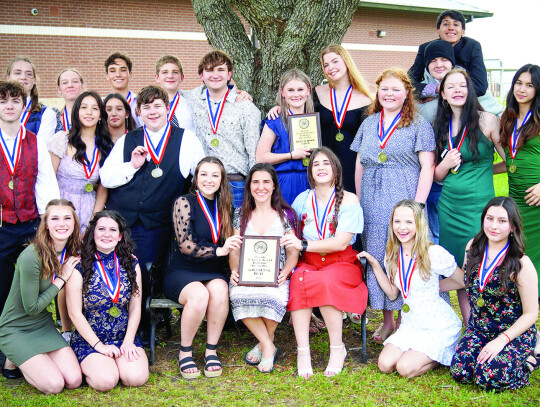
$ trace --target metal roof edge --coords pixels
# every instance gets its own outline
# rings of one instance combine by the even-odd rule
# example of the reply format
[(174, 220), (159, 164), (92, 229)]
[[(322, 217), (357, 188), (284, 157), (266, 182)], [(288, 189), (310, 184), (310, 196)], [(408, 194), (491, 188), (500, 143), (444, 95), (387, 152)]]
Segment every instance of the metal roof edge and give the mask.
[[(367, 8), (382, 9), (402, 11), (417, 12), (429, 13), (434, 14), (439, 14), (448, 8), (415, 6), (392, 4), (375, 2), (365, 1), (360, 1), (359, 8)], [(492, 17), (494, 13), (487, 11), (459, 10), (461, 9), (457, 8), (457, 10), (461, 11), (468, 21), (471, 17), (474, 18), (479, 18)]]

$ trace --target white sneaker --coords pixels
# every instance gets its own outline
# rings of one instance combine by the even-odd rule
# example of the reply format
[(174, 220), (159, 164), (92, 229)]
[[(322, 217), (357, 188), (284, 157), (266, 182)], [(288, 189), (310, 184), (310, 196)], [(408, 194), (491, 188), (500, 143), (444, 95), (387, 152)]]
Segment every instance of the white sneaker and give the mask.
[(67, 332), (62, 332), (62, 334), (61, 334), (64, 340), (69, 344), (70, 344), (71, 338), (73, 334), (73, 332), (69, 331), (65, 331)]

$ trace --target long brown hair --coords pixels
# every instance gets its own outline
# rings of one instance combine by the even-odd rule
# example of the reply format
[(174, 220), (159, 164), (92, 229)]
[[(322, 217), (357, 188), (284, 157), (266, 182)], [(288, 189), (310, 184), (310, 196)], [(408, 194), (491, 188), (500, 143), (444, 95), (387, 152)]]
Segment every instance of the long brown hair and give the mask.
[(214, 156), (207, 156), (200, 160), (196, 167), (192, 183), (190, 188), (190, 192), (195, 195), (198, 188), (197, 184), (198, 182), (198, 176), (201, 166), (205, 163), (217, 164), (219, 166), (221, 175), (221, 181), (220, 186), (216, 193), (216, 197), (218, 204), (218, 210), (221, 222), (221, 228), (220, 239), (225, 240), (233, 234), (232, 219), (233, 200), (231, 191), (224, 166), (221, 160)]
[(403, 69), (394, 67), (396, 68), (389, 68), (382, 72), (376, 80), (377, 93), (375, 100), (370, 109), (370, 115), (376, 113), (381, 112), (383, 108), (379, 101), (378, 92), (380, 84), (382, 81), (388, 78), (393, 77), (399, 80), (404, 85), (406, 92), (406, 97), (402, 108), (400, 121), (399, 122), (397, 128), (407, 127), (414, 121), (415, 109), (413, 93), (414, 89), (410, 79), (407, 74)]
[(312, 189), (315, 189), (315, 181), (312, 170), (313, 166), (313, 162), (317, 155), (322, 154), (326, 155), (329, 160), (334, 177), (335, 196), (334, 213), (334, 217), (332, 221), (333, 229), (337, 231), (339, 209), (343, 199), (344, 193), (344, 189), (342, 181), (342, 166), (338, 157), (327, 147), (321, 147), (314, 150), (311, 154), (307, 170), (307, 175), (308, 181)]
[(41, 278), (45, 279), (49, 278), (54, 274), (61, 276), (61, 267), (53, 240), (47, 228), (47, 221), (50, 215), (51, 208), (55, 206), (62, 206), (70, 208), (74, 221), (74, 229), (65, 246), (66, 254), (66, 259), (71, 256), (77, 256), (81, 248), (81, 242), (79, 234), (80, 228), (80, 223), (75, 211), (74, 205), (69, 201), (65, 199), (54, 199), (47, 204), (45, 212), (42, 216), (42, 218), (35, 236), (32, 242), (42, 263)]
[[(39, 79), (36, 72), (35, 65), (29, 57), (25, 56), (18, 56), (11, 61), (6, 71), (6, 76), (10, 77), (13, 65), (17, 62), (22, 61), (29, 63), (31, 65), (35, 82), (30, 92), (31, 104), (29, 111), (31, 113), (36, 112), (40, 112), (43, 106), (39, 102), (39, 98), (37, 86)], [(25, 104), (26, 107), (26, 101)]]

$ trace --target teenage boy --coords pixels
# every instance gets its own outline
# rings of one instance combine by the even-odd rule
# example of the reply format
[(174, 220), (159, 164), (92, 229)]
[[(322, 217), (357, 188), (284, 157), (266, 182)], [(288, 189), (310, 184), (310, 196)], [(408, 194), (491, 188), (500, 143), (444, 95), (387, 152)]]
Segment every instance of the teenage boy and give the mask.
[[(137, 100), (137, 111), (143, 122), (143, 127), (132, 130), (118, 140), (100, 171), (101, 183), (110, 190), (106, 207), (120, 212), (126, 221), (136, 246), (135, 254), (141, 267), (143, 300), (149, 295), (150, 285), (147, 264), (163, 260), (168, 252), (172, 224), (171, 213), (175, 199), (181, 195), (185, 180), (204, 156), (202, 145), (193, 132), (172, 126), (168, 121), (169, 103), (168, 94), (159, 86), (147, 86), (140, 91)], [(142, 313), (141, 330), (145, 332), (148, 328), (147, 313)]]
[(137, 108), (137, 95), (129, 90), (129, 81), (132, 75), (132, 61), (128, 56), (119, 52), (115, 52), (106, 59), (104, 63), (106, 74), (106, 78), (109, 82), (111, 87), (112, 93), (119, 93), (126, 99), (131, 108), (132, 116), (135, 120), (137, 127), (139, 127), (143, 125), (141, 118), (136, 114)]
[(198, 66), (198, 72), (204, 84), (190, 92), (189, 96), (193, 112), (193, 119), (197, 136), (200, 140), (204, 148), (205, 154), (218, 157), (223, 163), (230, 182), (234, 197), (234, 207), (242, 205), (245, 178), (252, 166), (256, 163), (255, 153), (260, 134), (261, 113), (252, 102), (245, 100), (240, 102), (236, 100), (238, 94), (235, 88), (229, 89), (228, 85), (231, 80), (233, 64), (229, 56), (224, 51), (214, 50), (203, 57)]
[(60, 197), (58, 185), (47, 148), (43, 141), (30, 131), (21, 125), (20, 118), (25, 109), (26, 91), (20, 83), (12, 81), (0, 81), (0, 88), (0, 259), (0, 313), (1, 313), (12, 283), (16, 260), (24, 248), (24, 244), (33, 237), (39, 223), (39, 215), (44, 213), (46, 206), (49, 201)]
[(167, 93), (170, 101), (169, 108), (169, 120), (173, 126), (180, 127), (195, 132), (193, 122), (191, 108), (187, 101), (185, 93), (179, 89), (180, 85), (184, 78), (183, 70), (181, 62), (176, 56), (170, 55), (165, 55), (156, 62), (156, 72), (155, 77), (156, 81)]
[[(449, 42), (453, 46), (456, 65), (463, 67), (468, 72), (471, 77), (477, 96), (482, 96), (486, 93), (488, 86), (486, 69), (484, 64), (481, 46), (479, 42), (471, 38), (465, 36), (465, 19), (463, 15), (460, 11), (452, 10), (446, 10), (439, 15), (436, 25), (438, 34), (441, 40)], [(424, 78), (424, 72), (427, 67), (424, 61), (425, 48), (431, 43), (427, 42), (420, 45), (416, 58), (413, 65), (408, 72), (413, 82), (416, 92), (416, 96), (421, 99), (435, 97), (439, 94), (438, 84), (424, 84), (420, 83)]]

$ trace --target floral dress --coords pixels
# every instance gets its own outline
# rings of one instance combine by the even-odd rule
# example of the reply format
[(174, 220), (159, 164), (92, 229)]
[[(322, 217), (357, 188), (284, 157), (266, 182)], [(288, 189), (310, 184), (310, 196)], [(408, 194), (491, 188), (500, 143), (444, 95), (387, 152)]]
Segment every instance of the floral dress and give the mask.
[(467, 290), (471, 313), (468, 327), (459, 343), (452, 361), (450, 371), (455, 380), (462, 383), (470, 384), (474, 383), (485, 390), (503, 391), (509, 389), (516, 389), (529, 385), (529, 368), (525, 362), (535, 347), (536, 339), (536, 328), (533, 324), (529, 329), (506, 345), (498, 355), (493, 358), (491, 362), (477, 363), (477, 358), (483, 347), (513, 325), (523, 312), (522, 306), (516, 282), (509, 281), (506, 291), (500, 283), (499, 267), (493, 273), (491, 280), (487, 283), (482, 295), (484, 302), (483, 306), (478, 306), (477, 301), (480, 295), (479, 287), (478, 268), (473, 274), (474, 278)]

